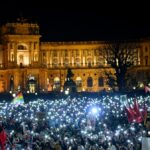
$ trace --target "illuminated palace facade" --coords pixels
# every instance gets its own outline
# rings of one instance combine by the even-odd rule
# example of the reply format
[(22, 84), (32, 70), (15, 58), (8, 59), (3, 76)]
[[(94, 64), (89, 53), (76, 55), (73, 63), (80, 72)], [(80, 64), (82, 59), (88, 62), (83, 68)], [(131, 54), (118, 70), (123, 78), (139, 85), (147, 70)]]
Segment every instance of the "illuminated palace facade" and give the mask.
[[(36, 23), (18, 22), (13, 23), (7, 23), (1, 27), (1, 33), (0, 56), (0, 93), (4, 92), (15, 91), (19, 89), (33, 93), (37, 91), (45, 92), (54, 91), (63, 91), (63, 86), (66, 79), (67, 68), (71, 68), (74, 75), (73, 79), (76, 83), (78, 92), (85, 91), (93, 92), (97, 92), (101, 91), (105, 89), (108, 90), (110, 89), (107, 83), (107, 79), (105, 75), (106, 70), (113, 71), (107, 63), (99, 49), (103, 47), (103, 41), (72, 42), (41, 42), (40, 39), (39, 27)], [(139, 82), (144, 83), (144, 81), (150, 77), (150, 40), (144, 40), (139, 44), (142, 45), (138, 49), (137, 56), (138, 58), (133, 70), (134, 70), (132, 76), (135, 74)]]

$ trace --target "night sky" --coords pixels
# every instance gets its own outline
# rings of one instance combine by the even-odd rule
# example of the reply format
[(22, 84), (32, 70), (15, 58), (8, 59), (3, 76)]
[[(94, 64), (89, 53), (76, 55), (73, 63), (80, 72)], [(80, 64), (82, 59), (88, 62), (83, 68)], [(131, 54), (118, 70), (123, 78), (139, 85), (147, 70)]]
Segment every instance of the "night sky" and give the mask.
[(105, 4), (99, 1), (100, 4), (96, 3), (88, 3), (82, 4), (72, 1), (69, 3), (61, 3), (58, 1), (54, 3), (47, 0), (47, 2), (41, 3), (37, 1), (22, 1), (24, 0), (17, 1), (13, 0), (9, 1), (1, 2), (0, 17), (0, 24), (7, 22), (16, 20), (20, 16), (27, 18), (31, 22), (37, 22), (40, 26), (40, 32), (42, 36), (42, 41), (76, 41), (95, 40), (118, 39), (124, 39), (133, 38), (146, 37), (150, 36), (150, 16), (149, 9), (146, 4), (142, 5), (141, 4), (137, 5), (128, 3), (124, 5), (122, 1), (120, 4), (108, 3), (106, 2)]

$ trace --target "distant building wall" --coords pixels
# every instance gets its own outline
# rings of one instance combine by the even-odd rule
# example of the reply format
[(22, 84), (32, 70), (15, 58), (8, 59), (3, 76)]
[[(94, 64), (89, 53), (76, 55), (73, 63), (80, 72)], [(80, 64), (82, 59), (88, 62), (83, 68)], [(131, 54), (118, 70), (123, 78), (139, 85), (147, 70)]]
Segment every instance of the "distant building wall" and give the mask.
[[(39, 27), (37, 24), (24, 22), (9, 23), (5, 24), (2, 28), (2, 35), (3, 41), (0, 47), (0, 92), (8, 92), (11, 90), (16, 90), (21, 89), (27, 92), (43, 91), (44, 92), (59, 90), (63, 90), (63, 85), (65, 81), (67, 69), (68, 67), (71, 68), (74, 74), (73, 80), (77, 83), (77, 92), (86, 91), (93, 92), (97, 92), (110, 89), (107, 83), (107, 78), (105, 74), (106, 70), (107, 71), (115, 72), (114, 71), (103, 57), (103, 53), (99, 50), (103, 48), (104, 41), (66, 42), (41, 42), (40, 39)], [(145, 39), (140, 42), (140, 47), (138, 47), (137, 57), (137, 61), (134, 67), (128, 73), (134, 73), (137, 81), (145, 83), (149, 76), (150, 78), (150, 40)]]

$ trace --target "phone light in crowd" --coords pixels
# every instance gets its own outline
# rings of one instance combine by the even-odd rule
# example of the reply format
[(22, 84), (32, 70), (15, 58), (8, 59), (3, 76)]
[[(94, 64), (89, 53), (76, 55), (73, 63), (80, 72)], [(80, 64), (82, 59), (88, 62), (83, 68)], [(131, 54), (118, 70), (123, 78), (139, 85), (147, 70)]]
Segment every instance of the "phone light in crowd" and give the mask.
[(10, 133), (10, 135), (13, 135), (14, 131), (13, 129)]
[(127, 142), (130, 143), (131, 143), (131, 140), (128, 139)]
[(14, 93), (11, 95), (14, 97), (17, 95)]
[(133, 89), (134, 90), (137, 88), (134, 86)]
[(48, 139), (50, 137), (47, 135), (45, 135), (45, 139)]
[(101, 109), (98, 107), (94, 106), (90, 108), (89, 113), (88, 111), (89, 116), (92, 116), (95, 117), (93, 116), (98, 117), (100, 112), (101, 112)]
[(93, 114), (97, 114), (98, 112), (97, 108), (95, 107), (93, 107), (91, 111), (92, 111)]
[(69, 90), (68, 87), (65, 91), (65, 94), (68, 95), (69, 94)]

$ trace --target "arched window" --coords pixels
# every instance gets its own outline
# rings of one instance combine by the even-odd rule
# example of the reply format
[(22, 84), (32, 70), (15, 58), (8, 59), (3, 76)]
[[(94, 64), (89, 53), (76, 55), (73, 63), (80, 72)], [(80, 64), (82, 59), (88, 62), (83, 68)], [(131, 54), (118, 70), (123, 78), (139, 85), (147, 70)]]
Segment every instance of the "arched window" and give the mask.
[(18, 45), (18, 50), (26, 50), (27, 49), (26, 46), (22, 45)]
[(87, 85), (88, 87), (92, 87), (93, 85), (93, 81), (92, 77), (88, 77), (87, 81)]
[(104, 78), (103, 77), (99, 77), (98, 82), (99, 87), (103, 87), (104, 85)]
[(87, 63), (88, 67), (92, 67), (92, 58), (88, 58), (87, 61)]

